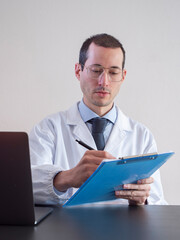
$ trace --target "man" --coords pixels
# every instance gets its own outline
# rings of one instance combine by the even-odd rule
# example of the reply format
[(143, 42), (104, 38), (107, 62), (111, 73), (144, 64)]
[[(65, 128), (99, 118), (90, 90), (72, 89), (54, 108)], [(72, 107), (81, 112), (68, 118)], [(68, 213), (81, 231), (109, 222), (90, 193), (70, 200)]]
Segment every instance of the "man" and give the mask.
[[(32, 167), (33, 185), (34, 195), (36, 203), (50, 204), (55, 203), (64, 203), (88, 178), (96, 169), (103, 159), (114, 159), (119, 157), (126, 156), (157, 152), (155, 140), (149, 130), (141, 124), (132, 120), (124, 115), (118, 107), (114, 105), (114, 100), (119, 91), (121, 86), (125, 79), (126, 71), (124, 68), (125, 60), (125, 52), (123, 46), (118, 40), (111, 36), (106, 34), (100, 34), (91, 37), (84, 42), (80, 51), (79, 62), (75, 66), (75, 74), (80, 83), (80, 85), (83, 95), (83, 99), (68, 110), (64, 112), (60, 112), (44, 119), (41, 123), (34, 127), (30, 135), (30, 146)], [(119, 203), (133, 204), (137, 205), (146, 204), (166, 204), (163, 195), (159, 170), (151, 177), (137, 182), (137, 184), (128, 184), (124, 185), (124, 190), (118, 191), (114, 191)], [(100, 119), (105, 122), (103, 131), (99, 140), (96, 139), (95, 126)], [(91, 146), (94, 150), (88, 150), (76, 142), (77, 139)], [(102, 126), (101, 122), (98, 126)]]

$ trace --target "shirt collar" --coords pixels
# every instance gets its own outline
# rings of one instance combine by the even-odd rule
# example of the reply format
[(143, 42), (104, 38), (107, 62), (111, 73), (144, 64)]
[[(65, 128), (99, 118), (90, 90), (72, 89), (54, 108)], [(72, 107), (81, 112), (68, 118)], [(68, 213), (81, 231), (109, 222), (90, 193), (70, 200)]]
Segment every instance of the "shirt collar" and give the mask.
[[(78, 106), (79, 111), (82, 118), (84, 122), (86, 122), (93, 118), (98, 117), (100, 117), (97, 114), (90, 109), (84, 104), (83, 100), (82, 99)], [(115, 105), (113, 105), (112, 109), (106, 114), (102, 117), (107, 119), (114, 124), (116, 122), (117, 116), (117, 111)]]

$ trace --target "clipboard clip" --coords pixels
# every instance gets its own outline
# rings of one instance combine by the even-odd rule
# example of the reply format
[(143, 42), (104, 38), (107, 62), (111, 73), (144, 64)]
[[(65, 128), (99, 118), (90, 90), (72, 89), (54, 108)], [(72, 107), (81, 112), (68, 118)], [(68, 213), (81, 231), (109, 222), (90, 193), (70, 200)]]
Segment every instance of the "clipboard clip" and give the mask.
[(121, 157), (117, 159), (121, 160), (117, 162), (117, 165), (129, 163), (133, 163), (135, 161), (139, 158), (140, 161), (153, 160), (155, 160), (157, 157), (157, 153), (152, 153), (150, 154), (136, 155), (128, 157)]

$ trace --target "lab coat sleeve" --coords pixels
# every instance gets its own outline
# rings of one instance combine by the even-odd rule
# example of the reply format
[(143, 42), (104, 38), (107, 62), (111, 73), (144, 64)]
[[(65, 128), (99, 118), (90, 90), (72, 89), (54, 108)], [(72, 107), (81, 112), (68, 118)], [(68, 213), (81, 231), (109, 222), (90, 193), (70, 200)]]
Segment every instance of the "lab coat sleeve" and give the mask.
[(34, 127), (29, 136), (30, 148), (30, 155), (32, 172), (33, 192), (34, 196), (34, 200), (36, 204), (56, 204), (58, 203), (63, 204), (72, 194), (72, 187), (65, 192), (61, 192), (55, 191), (53, 184), (53, 180), (56, 174), (61, 171), (60, 164), (55, 159), (55, 153), (56, 143), (57, 139), (53, 124), (49, 120), (45, 119), (41, 123)]

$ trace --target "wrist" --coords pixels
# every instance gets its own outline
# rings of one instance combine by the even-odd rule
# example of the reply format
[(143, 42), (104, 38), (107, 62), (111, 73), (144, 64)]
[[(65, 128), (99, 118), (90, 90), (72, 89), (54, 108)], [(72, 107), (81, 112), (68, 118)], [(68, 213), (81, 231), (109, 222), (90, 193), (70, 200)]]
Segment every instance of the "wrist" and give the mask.
[(67, 189), (71, 187), (69, 175), (69, 170), (65, 171), (62, 171), (57, 174), (54, 178), (53, 180), (53, 184), (56, 189), (61, 192), (65, 192)]

